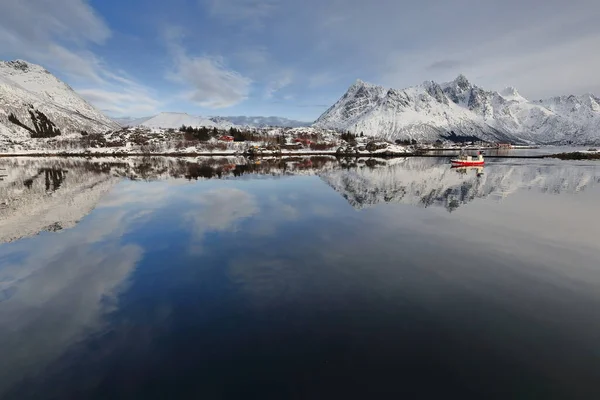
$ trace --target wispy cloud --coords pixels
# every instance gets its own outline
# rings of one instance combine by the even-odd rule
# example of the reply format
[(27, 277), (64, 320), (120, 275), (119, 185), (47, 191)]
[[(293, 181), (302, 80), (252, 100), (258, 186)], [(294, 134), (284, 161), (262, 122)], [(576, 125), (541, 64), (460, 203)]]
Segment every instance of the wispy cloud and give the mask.
[(87, 2), (82, 0), (65, 0), (57, 2), (50, 2), (42, 0), (5, 0), (0, 3), (0, 45), (4, 52), (42, 65), (67, 77), (74, 88), (95, 106), (111, 114), (128, 114), (133, 115), (137, 112), (154, 112), (160, 104), (153, 96), (149, 89), (122, 74), (115, 73), (90, 49), (90, 45), (102, 45), (113, 35), (110, 29)]
[(117, 116), (126, 116), (148, 114), (156, 112), (163, 103), (157, 100), (144, 89), (134, 87), (110, 90), (100, 89), (81, 89), (77, 92), (88, 101), (93, 104), (108, 115)]
[[(600, 29), (581, 28), (585, 25), (586, 17), (566, 13), (562, 15), (556, 15), (541, 23), (498, 33), (496, 36), (478, 41), (467, 48), (459, 43), (452, 43), (420, 48), (410, 51), (399, 51), (391, 53), (382, 71), (381, 83), (396, 87), (403, 87), (426, 79), (449, 80), (461, 71), (487, 89), (499, 90), (506, 86), (515, 86), (528, 98), (541, 98), (563, 94), (583, 92), (600, 87), (600, 80), (595, 72), (600, 66), (600, 55), (587, 49), (596, 48), (600, 40)], [(470, 60), (463, 64), (457, 60)]]
[(40, 0), (3, 0), (0, 4), (0, 29), (5, 35), (0, 36), (5, 38), (9, 36), (17, 37), (22, 41), (32, 44), (41, 44), (50, 42), (55, 39), (68, 41), (82, 45), (89, 41), (100, 44), (110, 37), (111, 31), (105, 23), (94, 11), (87, 1), (77, 0), (50, 1)]
[[(141, 15), (136, 7), (126, 2), (118, 12), (101, 15), (92, 7), (99, 2), (85, 0), (0, 0), (0, 55), (4, 58), (23, 58), (43, 65), (77, 89), (84, 89), (85, 96), (99, 107), (112, 113), (135, 108), (125, 106), (138, 102), (140, 113), (148, 114), (153, 106), (193, 112), (200, 107), (213, 108), (234, 107), (237, 113), (281, 113), (294, 118), (311, 119), (317, 110), (298, 111), (305, 104), (317, 104), (337, 98), (346, 88), (346, 84), (360, 78), (388, 86), (404, 87), (428, 80), (445, 81), (462, 72), (483, 87), (494, 89), (510, 84), (518, 87), (525, 96), (539, 98), (557, 94), (600, 90), (599, 59), (595, 51), (600, 39), (600, 3), (596, 0), (530, 0), (457, 0), (453, 1), (427, 0), (417, 2), (374, 0), (368, 4), (363, 0), (305, 0), (301, 2), (278, 0), (207, 0), (156, 2)], [(153, 30), (176, 24), (185, 26), (188, 38), (176, 34), (169, 41), (178, 47), (156, 46)], [(118, 67), (141, 73), (136, 80), (118, 71)], [(148, 79), (144, 88), (140, 79)]]
[(182, 43), (182, 35), (180, 30), (172, 29), (166, 33), (167, 44), (175, 64), (173, 69), (167, 73), (167, 77), (174, 82), (190, 87), (184, 93), (185, 98), (203, 107), (210, 108), (223, 108), (232, 106), (247, 99), (252, 81), (238, 72), (228, 68), (221, 57), (213, 56), (189, 56)]
[(290, 85), (293, 81), (293, 76), (294, 74), (292, 70), (284, 70), (279, 72), (277, 76), (266, 85), (265, 96), (267, 99), (271, 99), (278, 92), (284, 88)]
[(89, 43), (100, 44), (106, 41), (111, 35), (111, 31), (102, 19), (98, 17), (87, 3), (81, 0), (69, 0), (60, 2), (56, 4), (41, 0), (5, 0), (0, 3), (0, 43), (3, 51), (33, 61), (42, 63), (50, 68), (55, 68), (66, 74), (79, 78), (84, 78), (98, 83), (102, 82), (98, 69), (100, 68), (98, 59), (86, 47)]

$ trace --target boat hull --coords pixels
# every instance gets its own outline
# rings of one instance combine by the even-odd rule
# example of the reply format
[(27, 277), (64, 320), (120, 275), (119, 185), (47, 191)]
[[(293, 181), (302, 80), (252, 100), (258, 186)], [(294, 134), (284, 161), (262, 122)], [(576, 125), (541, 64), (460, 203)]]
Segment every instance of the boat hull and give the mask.
[(469, 161), (455, 160), (451, 160), (451, 164), (454, 166), (482, 166), (486, 163), (483, 161)]

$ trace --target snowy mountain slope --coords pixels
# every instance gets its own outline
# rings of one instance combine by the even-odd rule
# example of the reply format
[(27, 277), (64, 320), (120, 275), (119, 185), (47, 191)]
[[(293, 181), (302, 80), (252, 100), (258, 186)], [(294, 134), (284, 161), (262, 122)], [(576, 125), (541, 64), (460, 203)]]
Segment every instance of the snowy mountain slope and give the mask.
[(152, 118), (154, 117), (152, 116), (148, 116), (150, 117), (144, 117), (138, 118), (132, 117), (128, 117), (112, 118), (113, 120), (123, 127), (131, 127), (138, 126), (142, 124)]
[(254, 128), (273, 127), (302, 127), (309, 126), (311, 123), (292, 120), (279, 117), (253, 117), (243, 116), (221, 117), (210, 117), (194, 116), (186, 113), (164, 112), (155, 116), (136, 119), (132, 118), (120, 118), (114, 119), (123, 126), (142, 126), (150, 128), (177, 129), (183, 125), (197, 127), (216, 127), (219, 129), (227, 129), (238, 126), (242, 126)]
[[(42, 67), (25, 61), (16, 61), (0, 62), (0, 139), (9, 140), (24, 140), (37, 134), (42, 135), (47, 131), (53, 130), (64, 135), (83, 131), (92, 132), (104, 132), (118, 128), (118, 124), (108, 118), (76, 94), (69, 86), (52, 75)], [(11, 114), (16, 118), (17, 123), (8, 119)]]
[(440, 164), (437, 160), (425, 158), (408, 158), (394, 165), (384, 165), (373, 168), (357, 168), (332, 171), (320, 174), (321, 179), (344, 197), (353, 207), (360, 209), (383, 203), (395, 203), (408, 204), (422, 207), (439, 206), (451, 211), (476, 199), (491, 198), (502, 199), (519, 190), (534, 190), (544, 193), (573, 193), (583, 190), (587, 187), (600, 184), (600, 170), (597, 166), (585, 167), (577, 165), (563, 166), (559, 168), (544, 163), (520, 165), (516, 164), (495, 164), (489, 172), (485, 167), (483, 175), (478, 177), (474, 169), (461, 173), (460, 170), (451, 169), (445, 164)]
[(142, 122), (131, 122), (128, 126), (141, 126), (154, 129), (162, 128), (165, 129), (179, 129), (182, 125), (196, 127), (204, 127), (222, 129), (228, 129), (235, 126), (234, 124), (222, 118), (209, 118), (190, 115), (186, 113), (167, 112), (163, 112), (155, 116), (140, 121)]
[(453, 81), (441, 84), (431, 81), (401, 90), (391, 89), (366, 83), (360, 80), (353, 84), (343, 96), (315, 122), (314, 127), (341, 130), (393, 139), (411, 139), (434, 141), (451, 132), (461, 136), (475, 136), (488, 141), (529, 142), (543, 144), (600, 144), (600, 100), (592, 95), (560, 97), (538, 102), (528, 101), (513, 88), (507, 88), (501, 92), (487, 91), (469, 82), (465, 76), (461, 75)]
[(253, 116), (231, 116), (222, 118), (238, 126), (246, 126), (258, 128), (269, 127), (288, 127), (293, 128), (310, 126), (312, 123), (288, 119), (281, 117), (269, 116), (271, 117)]

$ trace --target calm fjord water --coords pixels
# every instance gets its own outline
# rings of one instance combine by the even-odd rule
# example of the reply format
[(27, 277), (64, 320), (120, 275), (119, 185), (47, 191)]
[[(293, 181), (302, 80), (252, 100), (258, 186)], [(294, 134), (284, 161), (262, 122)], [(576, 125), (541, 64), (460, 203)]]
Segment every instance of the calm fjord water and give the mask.
[(338, 161), (326, 157), (283, 161), (138, 159), (118, 160), (1, 159), (0, 197), (0, 398), (210, 398), (339, 398), (376, 396), (382, 398), (536, 398), (600, 399), (600, 226), (597, 219), (600, 196), (600, 164), (540, 160), (492, 162), (482, 170), (452, 170), (443, 160), (421, 159)]

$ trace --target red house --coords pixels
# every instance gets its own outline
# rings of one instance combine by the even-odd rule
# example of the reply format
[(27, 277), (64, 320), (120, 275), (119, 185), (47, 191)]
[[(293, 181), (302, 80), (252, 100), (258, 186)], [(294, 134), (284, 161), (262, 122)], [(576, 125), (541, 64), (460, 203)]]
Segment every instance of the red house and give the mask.
[(220, 139), (217, 140), (229, 142), (233, 142), (234, 141), (234, 137), (232, 136), (225, 135), (218, 138)]

